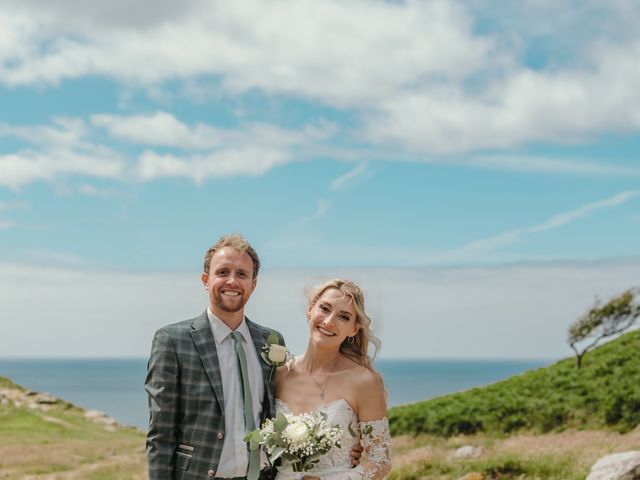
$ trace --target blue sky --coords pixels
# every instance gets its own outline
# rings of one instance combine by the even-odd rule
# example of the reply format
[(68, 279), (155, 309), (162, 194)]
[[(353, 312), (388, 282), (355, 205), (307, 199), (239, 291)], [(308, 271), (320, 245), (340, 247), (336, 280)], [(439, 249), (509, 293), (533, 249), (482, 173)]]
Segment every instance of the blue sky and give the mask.
[[(598, 296), (607, 297), (639, 281), (632, 267), (640, 264), (640, 93), (640, 30), (640, 7), (631, 2), (526, 0), (499, 4), (483, 0), (426, 2), (200, 1), (108, 2), (17, 0), (0, 5), (0, 279), (4, 322), (30, 307), (37, 309), (24, 322), (46, 317), (68, 327), (97, 309), (114, 323), (112, 308), (130, 294), (117, 287), (151, 277), (163, 278), (162, 295), (134, 299), (138, 309), (157, 310), (130, 346), (95, 351), (70, 333), (67, 344), (31, 347), (26, 324), (12, 325), (13, 339), (0, 346), (7, 355), (145, 355), (154, 327), (197, 313), (204, 300), (200, 297), (164, 306), (176, 283), (198, 275), (203, 251), (223, 233), (241, 231), (259, 249), (266, 272), (259, 285), (274, 296), (255, 301), (256, 319), (288, 329), (274, 303), (287, 304), (286, 315), (295, 317), (305, 282), (343, 272), (357, 278), (372, 291), (372, 302), (385, 317), (380, 326), (387, 356), (482, 357), (519, 356), (545, 358), (561, 356), (566, 349), (563, 334), (568, 324)], [(447, 274), (450, 295), (478, 268), (500, 279), (482, 298), (495, 298), (495, 311), (467, 321), (493, 324), (497, 310), (504, 322), (479, 332), (483, 347), (461, 346), (437, 319), (427, 328), (439, 342), (403, 350), (401, 337), (392, 336), (395, 309), (414, 319), (422, 316), (435, 279)], [(516, 312), (538, 308), (525, 294), (519, 302), (497, 300), (517, 297), (528, 289), (561, 289), (566, 294), (549, 301), (546, 323), (534, 314), (524, 323), (537, 331), (538, 344), (519, 345), (507, 325)], [(78, 296), (65, 289), (65, 281), (75, 282), (75, 293), (104, 276), (120, 276), (104, 289), (109, 305), (88, 302), (85, 310), (73, 307)], [(28, 279), (48, 277), (49, 307), (31, 301)], [(465, 315), (443, 308), (431, 313), (454, 325)], [(516, 280), (522, 267), (541, 283), (528, 287)], [(400, 284), (405, 285), (409, 299), (384, 295)], [(293, 331), (293, 344), (303, 349), (305, 331)], [(475, 311), (473, 293), (455, 301)], [(554, 342), (545, 339), (549, 328), (555, 328)], [(408, 323), (401, 329), (422, 328)]]

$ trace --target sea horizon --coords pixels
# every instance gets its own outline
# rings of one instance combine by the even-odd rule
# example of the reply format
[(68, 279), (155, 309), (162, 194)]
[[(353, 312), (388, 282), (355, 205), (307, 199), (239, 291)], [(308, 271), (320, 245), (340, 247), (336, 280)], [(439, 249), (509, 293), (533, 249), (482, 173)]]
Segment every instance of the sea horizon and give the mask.
[[(148, 420), (147, 401), (144, 385), (148, 358), (142, 357), (0, 357), (0, 376), (4, 376), (27, 389), (48, 393), (85, 409), (96, 409), (104, 412), (120, 423), (146, 429)], [(388, 393), (388, 407), (411, 403), (490, 384), (524, 372), (554, 363), (558, 359), (470, 359), (422, 358), (418, 359), (388, 358), (378, 358), (373, 366), (383, 375)]]

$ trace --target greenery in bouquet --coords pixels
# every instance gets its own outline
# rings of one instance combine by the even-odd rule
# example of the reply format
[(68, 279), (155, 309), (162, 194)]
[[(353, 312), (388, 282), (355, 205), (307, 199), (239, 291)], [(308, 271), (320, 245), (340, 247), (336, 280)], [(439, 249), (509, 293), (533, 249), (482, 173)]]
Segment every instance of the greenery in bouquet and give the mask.
[(295, 472), (305, 472), (311, 470), (321, 457), (334, 447), (340, 447), (341, 428), (336, 425), (328, 425), (326, 413), (320, 412), (315, 412), (296, 415), (278, 413), (275, 419), (267, 419), (261, 427), (247, 434), (245, 439), (253, 450), (263, 447), (272, 465), (280, 458), (282, 463), (278, 468), (290, 468)]

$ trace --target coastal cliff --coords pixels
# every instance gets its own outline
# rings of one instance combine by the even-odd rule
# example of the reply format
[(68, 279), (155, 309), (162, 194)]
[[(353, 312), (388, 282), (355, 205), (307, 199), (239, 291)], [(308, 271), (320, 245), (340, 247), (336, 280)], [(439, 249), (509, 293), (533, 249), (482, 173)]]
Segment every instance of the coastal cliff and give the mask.
[(4, 377), (0, 377), (0, 478), (4, 480), (65, 480), (70, 479), (141, 480), (147, 477), (144, 452), (144, 434), (137, 429), (120, 425), (103, 413), (93, 410), (85, 410), (63, 400), (47, 394), (27, 390)]
[[(392, 445), (394, 466), (390, 480), (584, 480), (594, 463), (606, 454), (640, 449), (640, 331), (634, 331), (602, 346), (588, 355), (581, 370), (575, 370), (573, 358), (487, 386), (391, 409), (389, 413), (393, 435)], [(143, 432), (135, 428), (122, 426), (102, 413), (84, 409), (47, 394), (29, 391), (0, 376), (0, 479), (13, 480), (93, 479), (98, 480), (141, 480), (146, 478)]]

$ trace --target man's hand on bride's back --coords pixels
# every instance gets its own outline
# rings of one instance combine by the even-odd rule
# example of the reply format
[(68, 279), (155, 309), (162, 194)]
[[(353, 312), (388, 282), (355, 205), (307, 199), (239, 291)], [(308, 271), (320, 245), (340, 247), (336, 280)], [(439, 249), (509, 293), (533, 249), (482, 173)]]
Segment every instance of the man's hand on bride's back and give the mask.
[(359, 465), (363, 449), (362, 445), (359, 443), (352, 448), (351, 453), (352, 465), (355, 467)]

